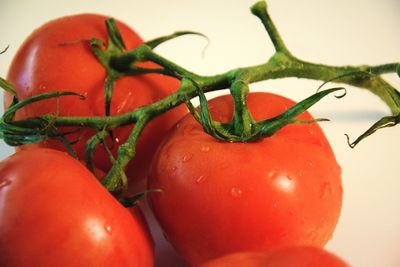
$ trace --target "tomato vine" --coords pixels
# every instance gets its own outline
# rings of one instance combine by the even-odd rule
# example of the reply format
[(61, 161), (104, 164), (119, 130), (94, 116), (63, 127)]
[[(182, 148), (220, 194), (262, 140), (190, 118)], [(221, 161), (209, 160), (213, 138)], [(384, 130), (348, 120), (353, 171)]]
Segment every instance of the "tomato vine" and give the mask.
[[(389, 116), (383, 117), (352, 142), (348, 141), (350, 146), (354, 147), (362, 140), (379, 129), (396, 125), (400, 122), (400, 92), (380, 76), (387, 73), (397, 73), (400, 77), (400, 63), (393, 63), (371, 66), (367, 65), (357, 66), (332, 66), (304, 61), (292, 54), (285, 44), (267, 11), (267, 3), (261, 0), (251, 7), (251, 12), (260, 19), (268, 34), (276, 51), (264, 64), (233, 69), (221, 74), (210, 76), (201, 76), (182, 67), (156, 53), (153, 49), (164, 42), (182, 35), (199, 33), (187, 31), (176, 33), (149, 41), (132, 50), (127, 51), (113, 19), (106, 20), (106, 25), (109, 36), (107, 44), (95, 39), (90, 40), (92, 50), (107, 71), (108, 75), (104, 85), (105, 105), (105, 117), (66, 117), (49, 114), (34, 118), (19, 120), (13, 119), (16, 111), (26, 105), (45, 99), (72, 94), (67, 92), (58, 92), (39, 95), (20, 102), (15, 95), (13, 103), (0, 119), (0, 137), (7, 143), (14, 146), (40, 141), (46, 138), (57, 138), (62, 140), (73, 156), (73, 151), (65, 136), (71, 133), (58, 130), (62, 126), (88, 127), (95, 130), (96, 134), (87, 142), (85, 154), (88, 168), (94, 170), (93, 157), (94, 150), (115, 128), (129, 124), (135, 125), (126, 142), (120, 145), (116, 159), (110, 156), (113, 166), (101, 182), (114, 195), (120, 195), (128, 185), (123, 169), (136, 154), (136, 145), (139, 137), (149, 122), (159, 115), (185, 102), (195, 118), (202, 124), (205, 131), (218, 139), (237, 142), (249, 142), (272, 135), (278, 130), (288, 124), (295, 123), (307, 123), (311, 121), (301, 122), (294, 118), (327, 95), (344, 89), (339, 87), (319, 91), (289, 109), (281, 115), (258, 122), (254, 121), (246, 106), (246, 97), (249, 92), (249, 84), (260, 81), (290, 77), (305, 78), (323, 81), (323, 86), (330, 81), (364, 88), (381, 98), (391, 111)], [(121, 77), (139, 75), (145, 73), (157, 73), (177, 78), (182, 82), (177, 92), (152, 104), (138, 108), (124, 114), (110, 116), (110, 105), (113, 93), (113, 83)], [(234, 101), (234, 115), (232, 121), (228, 123), (213, 121), (208, 109), (204, 93), (229, 88)], [(12, 85), (0, 78), (0, 86), (9, 92), (13, 93)], [(143, 68), (139, 63), (149, 61), (157, 64), (159, 68)], [(198, 96), (200, 100), (200, 109), (196, 110), (189, 100)], [(83, 100), (84, 96), (79, 95)]]

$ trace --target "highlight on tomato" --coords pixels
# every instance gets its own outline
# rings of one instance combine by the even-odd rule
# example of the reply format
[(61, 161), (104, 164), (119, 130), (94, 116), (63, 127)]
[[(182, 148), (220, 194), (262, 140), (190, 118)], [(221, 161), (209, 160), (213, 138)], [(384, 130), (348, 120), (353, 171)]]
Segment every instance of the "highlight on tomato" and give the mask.
[[(68, 91), (77, 93), (86, 97), (84, 101), (75, 96), (66, 96), (55, 99), (46, 100), (26, 106), (17, 112), (16, 119), (24, 119), (47, 114), (56, 114), (60, 116), (105, 116), (105, 108), (104, 86), (107, 73), (105, 68), (96, 57), (90, 46), (90, 41), (93, 37), (107, 44), (108, 37), (105, 24), (106, 16), (94, 14), (81, 14), (58, 18), (48, 22), (37, 29), (28, 37), (19, 49), (10, 66), (7, 79), (14, 86), (19, 100), (24, 100), (32, 96), (48, 92), (61, 91)], [(175, 92), (179, 85), (178, 80), (159, 74), (148, 74), (136, 76), (125, 76), (115, 80), (109, 115), (122, 114), (157, 101)], [(140, 188), (138, 184), (142, 184), (153, 154), (165, 133), (179, 119), (187, 112), (186, 106), (182, 105), (163, 114), (151, 122), (146, 128), (140, 138), (135, 159), (129, 164), (126, 170), (133, 192)], [(91, 129), (85, 128), (77, 129), (65, 128), (61, 130), (74, 132), (65, 136), (72, 146), (80, 159), (84, 159), (84, 148), (86, 141), (95, 133)], [(144, 43), (137, 33), (122, 22), (115, 21), (128, 51)], [(115, 157), (118, 148), (127, 138), (133, 126), (126, 126), (114, 130), (106, 142), (107, 148), (111, 150)], [(95, 166), (107, 172), (111, 166), (109, 156), (104, 145), (98, 145), (95, 151), (94, 158)], [(48, 147), (66, 151), (64, 144), (60, 140), (52, 139), (47, 139), (43, 142), (22, 147), (23, 150), (29, 147)], [(10, 95), (5, 95), (5, 108), (9, 106), (11, 99)], [(145, 62), (141, 66), (151, 68), (158, 67), (150, 62)]]
[[(282, 247), (303, 245), (323, 247), (331, 238), (340, 214), (342, 201), (341, 169), (336, 161), (334, 154), (321, 128), (317, 123), (303, 124), (292, 124), (283, 128), (270, 137), (252, 143), (228, 142), (221, 142), (205, 133), (200, 124), (190, 115), (186, 115), (173, 129), (160, 146), (154, 159), (149, 176), (148, 188), (163, 190), (158, 194), (152, 194), (148, 196), (154, 213), (168, 239), (182, 256), (191, 264), (195, 266), (224, 255), (242, 251), (263, 251), (268, 252)], [(296, 103), (281, 96), (268, 93), (250, 93), (247, 98), (249, 110), (256, 121), (263, 120), (280, 114)], [(231, 95), (224, 95), (209, 101), (209, 107), (213, 120), (227, 122), (232, 118), (233, 105)], [(308, 112), (304, 112), (296, 119), (310, 121), (312, 117)]]
[(64, 152), (43, 148), (21, 151), (0, 162), (0, 267), (29, 267), (33, 266), (48, 267), (78, 267), (85, 266), (108, 267), (152, 267), (154, 261), (153, 243), (146, 224), (138, 207), (131, 210), (125, 208), (110, 194), (104, 188), (87, 168)]

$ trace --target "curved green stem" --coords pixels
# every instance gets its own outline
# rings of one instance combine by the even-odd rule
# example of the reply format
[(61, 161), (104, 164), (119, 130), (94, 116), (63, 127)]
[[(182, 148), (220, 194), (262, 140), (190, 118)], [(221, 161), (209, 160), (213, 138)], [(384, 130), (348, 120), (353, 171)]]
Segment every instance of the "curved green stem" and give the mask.
[(129, 162), (135, 155), (136, 151), (136, 145), (140, 135), (149, 121), (150, 121), (149, 117), (143, 116), (138, 120), (129, 136), (127, 141), (118, 148), (118, 155), (116, 160), (113, 164), (112, 168), (102, 180), (102, 184), (110, 191), (118, 194), (122, 190), (126, 189), (127, 183), (125, 175), (124, 170), (126, 166)]

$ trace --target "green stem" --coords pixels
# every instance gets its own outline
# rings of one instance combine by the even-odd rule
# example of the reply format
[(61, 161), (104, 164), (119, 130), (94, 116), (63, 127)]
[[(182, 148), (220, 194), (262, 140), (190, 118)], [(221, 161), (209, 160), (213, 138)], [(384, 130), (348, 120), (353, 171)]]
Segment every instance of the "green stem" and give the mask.
[(267, 11), (267, 5), (265, 1), (260, 1), (251, 7), (251, 12), (259, 18), (263, 24), (268, 33), (271, 40), (277, 52), (283, 53), (289, 56), (291, 55), (290, 51), (287, 48), (277, 29)]
[[(106, 51), (99, 40), (92, 40), (92, 49), (108, 72), (108, 83), (105, 87), (106, 103), (106, 111), (108, 115), (112, 94), (113, 81), (123, 76), (156, 73), (171, 76), (181, 80), (181, 85), (177, 92), (154, 103), (120, 115), (100, 117), (60, 117), (49, 114), (41, 117), (18, 121), (13, 121), (13, 116), (17, 109), (36, 99), (16, 103), (5, 114), (0, 122), (0, 137), (10, 144), (17, 145), (28, 142), (40, 141), (47, 136), (57, 138), (63, 137), (57, 128), (63, 126), (87, 127), (92, 128), (97, 132), (87, 145), (86, 155), (89, 167), (93, 170), (92, 157), (95, 146), (102, 143), (112, 129), (129, 124), (135, 124), (127, 141), (119, 147), (117, 156), (110, 171), (101, 181), (107, 189), (117, 195), (126, 188), (126, 178), (123, 170), (136, 153), (136, 145), (139, 137), (149, 121), (171, 109), (197, 96), (201, 99), (202, 110), (200, 114), (189, 105), (196, 118), (205, 121), (203, 126), (207, 131), (222, 139), (244, 141), (267, 136), (289, 123), (296, 123), (295, 117), (324, 96), (339, 89), (325, 90), (326, 92), (316, 94), (287, 111), (284, 115), (258, 122), (254, 122), (247, 108), (246, 99), (249, 90), (248, 85), (260, 81), (291, 77), (310, 79), (345, 84), (364, 88), (376, 95), (389, 107), (393, 116), (386, 117), (375, 124), (365, 133), (353, 143), (354, 145), (367, 136), (381, 128), (395, 125), (400, 122), (400, 93), (380, 76), (384, 73), (400, 73), (400, 63), (393, 63), (370, 66), (332, 66), (313, 63), (301, 60), (292, 55), (286, 46), (267, 11), (265, 1), (255, 3), (251, 10), (262, 22), (276, 50), (269, 60), (263, 64), (233, 69), (221, 74), (210, 76), (202, 76), (192, 72), (157, 54), (151, 49), (163, 42), (184, 34), (190, 34), (194, 32), (180, 32), (148, 42), (130, 51), (125, 51), (123, 43), (112, 20), (107, 24), (111, 38), (111, 44)], [(229, 124), (214, 122), (208, 112), (204, 93), (228, 88), (231, 90), (235, 105), (233, 122)], [(157, 69), (144, 69), (135, 64), (149, 60), (161, 67)], [(0, 80), (0, 85), (12, 93), (14, 89), (4, 80)], [(58, 96), (71, 93), (59, 93), (48, 95), (41, 98)], [(49, 136), (48, 127), (54, 129)]]
[(123, 144), (119, 146), (118, 151), (118, 155), (116, 160), (113, 164), (111, 170), (107, 174), (101, 181), (104, 186), (110, 191), (118, 194), (122, 190), (123, 192), (127, 185), (124, 170), (127, 165), (131, 159), (135, 156), (136, 150), (136, 145), (139, 138), (142, 132), (147, 124), (150, 120), (150, 118), (146, 116), (140, 118), (134, 126), (133, 130), (129, 136), (127, 141)]

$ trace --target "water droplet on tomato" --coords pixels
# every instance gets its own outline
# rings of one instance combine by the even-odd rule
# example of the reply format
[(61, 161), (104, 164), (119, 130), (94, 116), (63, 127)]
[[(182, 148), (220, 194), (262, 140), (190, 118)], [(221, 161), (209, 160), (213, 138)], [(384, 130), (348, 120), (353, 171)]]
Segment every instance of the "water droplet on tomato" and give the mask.
[(278, 204), (274, 202), (273, 204), (273, 208), (277, 208), (278, 206)]
[(328, 196), (332, 193), (332, 186), (330, 182), (324, 182), (321, 187), (320, 192), (320, 197), (323, 198), (327, 197)]
[(308, 164), (308, 166), (312, 167), (314, 164), (312, 161), (309, 161)]
[(106, 226), (105, 227), (106, 232), (110, 233), (112, 231), (112, 227), (108, 225)]
[(173, 172), (177, 170), (177, 167), (176, 166), (172, 166), (170, 169), (172, 170), (170, 171), (174, 171)]
[(235, 198), (238, 198), (242, 196), (243, 192), (240, 188), (234, 187), (231, 190), (231, 196)]
[(204, 175), (201, 175), (197, 177), (195, 181), (196, 181), (197, 184), (200, 184), (204, 182), (206, 178), (205, 177)]
[(210, 147), (207, 145), (205, 145), (201, 147), (201, 151), (204, 152), (209, 152), (210, 151)]
[(181, 125), (179, 124), (181, 123), (176, 123), (175, 128), (178, 129), (179, 129)]
[(8, 179), (2, 179), (4, 180), (0, 181), (0, 189), (4, 188), (10, 185), (11, 183), (12, 182)]
[(121, 142), (120, 141), (120, 140), (117, 136), (115, 139), (116, 144), (117, 143)]
[(188, 162), (193, 158), (193, 154), (187, 154), (183, 156), (182, 161), (183, 163), (187, 163)]
[(274, 169), (270, 171), (267, 176), (269, 179), (272, 179), (276, 177), (278, 173), (278, 170), (276, 169)]

